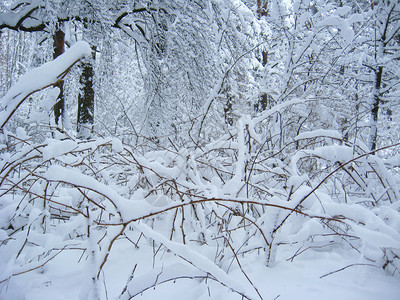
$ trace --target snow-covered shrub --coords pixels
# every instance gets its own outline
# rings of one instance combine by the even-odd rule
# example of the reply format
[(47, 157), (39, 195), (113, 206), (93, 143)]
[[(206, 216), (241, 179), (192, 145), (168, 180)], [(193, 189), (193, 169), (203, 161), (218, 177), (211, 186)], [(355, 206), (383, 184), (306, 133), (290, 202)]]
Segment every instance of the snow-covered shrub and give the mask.
[(100, 283), (107, 278), (107, 263), (117, 244), (127, 243), (132, 250), (144, 247), (152, 248), (154, 255), (167, 249), (193, 266), (180, 270), (184, 273), (165, 271), (160, 279), (130, 276), (121, 294), (121, 299), (127, 299), (153, 286), (180, 277), (202, 279), (207, 286), (207, 279), (217, 282), (248, 298), (256, 297), (259, 291), (250, 279), (240, 285), (228, 275), (234, 267), (246, 274), (240, 261), (255, 259), (269, 267), (283, 260), (293, 260), (306, 251), (356, 251), (361, 259), (354, 263), (378, 266), (398, 276), (400, 228), (398, 174), (392, 171), (390, 160), (369, 155), (362, 143), (345, 141), (337, 131), (321, 130), (302, 132), (290, 141), (280, 141), (279, 132), (273, 133), (275, 124), (290, 124), (275, 121), (278, 110), (284, 120), (290, 116), (290, 107), (298, 105), (300, 100), (278, 106), (255, 117), (244, 116), (224, 135), (210, 143), (178, 149), (158, 145), (151, 139), (141, 138), (136, 145), (127, 145), (115, 138), (99, 138), (88, 141), (81, 141), (66, 137), (62, 139), (49, 139), (39, 144), (30, 141), (28, 136), (8, 135), (1, 156), (0, 190), (1, 240), (0, 253), (2, 269), (0, 281), (4, 288), (14, 276), (36, 271), (46, 272), (46, 265), (62, 253), (69, 251), (79, 253), (86, 265), (88, 283), (80, 293), (85, 297), (100, 297), (105, 292)]

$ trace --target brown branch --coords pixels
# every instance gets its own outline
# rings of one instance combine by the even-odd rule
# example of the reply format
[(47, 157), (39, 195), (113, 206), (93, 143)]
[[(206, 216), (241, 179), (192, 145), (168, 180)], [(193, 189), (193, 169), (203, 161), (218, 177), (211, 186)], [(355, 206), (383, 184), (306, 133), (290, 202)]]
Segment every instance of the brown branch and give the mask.
[(0, 282), (1, 283), (2, 283), (8, 280), (12, 277), (20, 275), (33, 271), (42, 267), (48, 263), (50, 261), (60, 254), (66, 247), (65, 245), (61, 250), (60, 250), (54, 255), (41, 264), (35, 267), (22, 271), (15, 273), (14, 273), (7, 278), (1, 281)]
[(241, 271), (246, 278), (248, 282), (249, 282), (256, 292), (260, 298), (262, 300), (263, 300), (263, 298), (260, 293), (256, 286), (253, 283), (247, 274), (244, 270), (234, 249), (229, 241), (229, 239), (225, 238), (225, 240), (227, 243), (232, 252), (237, 263)]
[[(324, 220), (335, 221), (342, 223), (344, 223), (343, 221), (337, 218), (324, 217), (320, 216), (313, 216), (296, 209), (280, 205), (268, 203), (264, 203), (251, 200), (224, 199), (222, 198), (203, 198), (199, 200), (192, 200), (192, 201), (175, 205), (156, 212), (152, 212), (140, 217), (138, 217), (122, 223), (107, 223), (95, 222), (99, 225), (110, 226), (116, 226), (127, 225), (133, 222), (146, 219), (166, 212), (172, 210), (180, 208), (191, 205), (209, 202), (215, 202), (218, 204), (221, 204), (217, 202), (227, 202), (241, 204), (251, 204), (263, 206), (279, 208), (284, 210), (288, 210), (310, 218), (316, 218)], [(198, 198), (202, 196), (191, 195)]]
[[(80, 58), (75, 61), (64, 71), (60, 74), (58, 76), (56, 81), (33, 91), (28, 93), (28, 94), (21, 99), (18, 100), (18, 103), (10, 113), (8, 113), (8, 115), (5, 121), (0, 125), (0, 129), (2, 129), (12, 116), (22, 103), (31, 95), (39, 91), (49, 87), (53, 86), (63, 79), (70, 70), (74, 64), (75, 65), (79, 60), (80, 62)], [(14, 95), (13, 100), (15, 100), (20, 94), (19, 94), (15, 96)]]
[[(239, 214), (241, 215), (239, 216), (248, 221), (256, 227), (260, 232), (267, 246), (271, 245), (270, 244), (267, 239), (262, 229), (258, 226), (256, 222), (255, 222), (249, 218), (248, 218), (243, 214)], [(216, 204), (224, 207), (229, 210), (230, 210), (235, 214), (237, 214), (237, 211), (223, 204), (219, 203)]]
[(360, 263), (354, 263), (334, 271), (328, 273), (324, 275), (320, 276), (320, 278), (324, 278), (325, 277), (333, 274), (344, 270), (350, 267), (357, 266), (371, 266), (379, 268), (378, 267), (378, 266), (372, 264)]
[(102, 269), (107, 261), (112, 247), (115, 242), (119, 236), (121, 236), (124, 232), (128, 224), (123, 224), (123, 226), (118, 234), (117, 233), (111, 241), (107, 249), (107, 252), (99, 268), (97, 275), (97, 279), (99, 279)]

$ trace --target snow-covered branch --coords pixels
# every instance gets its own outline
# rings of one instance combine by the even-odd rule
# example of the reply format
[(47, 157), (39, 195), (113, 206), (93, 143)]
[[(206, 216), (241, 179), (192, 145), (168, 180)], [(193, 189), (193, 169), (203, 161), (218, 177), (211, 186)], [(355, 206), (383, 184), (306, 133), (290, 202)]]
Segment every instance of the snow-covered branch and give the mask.
[[(29, 32), (40, 31), (45, 29), (46, 25), (42, 22), (36, 18), (32, 18), (32, 14), (42, 7), (36, 1), (32, 3), (20, 3), (15, 6), (11, 11), (0, 13), (0, 30), (4, 28), (15, 30), (20, 30)], [(21, 10), (17, 12), (14, 10), (21, 8)]]
[(64, 78), (72, 66), (81, 59), (91, 54), (91, 49), (88, 43), (84, 41), (80, 41), (75, 44), (62, 55), (54, 60), (34, 69), (29, 71), (21, 77), (18, 81), (7, 93), (0, 101), (0, 104), (2, 109), (0, 113), (0, 128), (3, 128), (4, 126), (17, 109), (28, 96), (38, 91), (55, 84)]

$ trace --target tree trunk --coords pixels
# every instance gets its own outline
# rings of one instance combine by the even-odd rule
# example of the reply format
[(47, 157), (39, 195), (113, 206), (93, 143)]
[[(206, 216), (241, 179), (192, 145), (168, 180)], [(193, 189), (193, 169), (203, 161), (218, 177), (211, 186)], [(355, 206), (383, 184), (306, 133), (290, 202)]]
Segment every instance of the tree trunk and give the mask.
[(87, 139), (91, 138), (93, 132), (94, 116), (94, 97), (93, 80), (94, 72), (93, 65), (95, 58), (95, 49), (93, 46), (92, 58), (82, 64), (82, 72), (80, 77), (81, 91), (78, 97), (78, 105), (77, 128), (77, 137)]
[(224, 110), (224, 114), (225, 122), (227, 125), (232, 126), (234, 122), (233, 115), (232, 116), (233, 110), (233, 100), (231, 96), (229, 95), (227, 95), (227, 100), (225, 104)]
[[(64, 110), (64, 98), (63, 89), (64, 81), (60, 81), (54, 86), (59, 88), (59, 94), (58, 94), (56, 103), (54, 106), (54, 112), (55, 124), (59, 126), (61, 122), (60, 121), (60, 117), (62, 117)], [(64, 51), (65, 35), (63, 31), (62, 30), (58, 30), (54, 33), (53, 38), (53, 48), (54, 50), (53, 55), (53, 59), (57, 58), (60, 55), (65, 52)]]
[[(387, 41), (387, 34), (389, 26), (392, 21), (392, 14), (396, 5), (388, 3), (389, 4), (382, 4), (383, 13), (388, 14), (385, 17), (385, 22), (381, 22), (378, 18), (378, 11), (376, 12), (375, 17), (375, 61), (376, 65), (374, 68), (374, 84), (373, 101), (371, 109), (371, 122), (369, 142), (370, 150), (372, 151), (376, 150), (377, 144), (378, 115), (381, 101), (381, 88), (384, 87), (383, 76), (383, 69), (382, 62), (384, 61), (385, 51), (386, 46), (389, 41)], [(387, 10), (383, 9), (388, 5)], [(374, 9), (373, 5), (371, 8)], [(379, 32), (381, 34), (379, 37)]]
[(376, 149), (377, 141), (377, 130), (378, 116), (381, 99), (380, 98), (380, 90), (382, 82), (382, 78), (383, 68), (382, 66), (379, 66), (377, 70), (375, 72), (375, 82), (373, 100), (372, 106), (371, 113), (372, 122), (370, 132), (370, 150), (373, 151)]
[[(269, 95), (265, 93), (260, 96), (260, 97), (257, 102), (254, 106), (255, 111), (257, 112), (261, 112), (266, 110), (268, 106), (269, 102)], [(261, 0), (257, 0), (257, 7), (258, 19), (262, 19), (262, 16), (267, 16), (268, 14), (268, 1), (266, 1), (264, 5), (263, 5)], [(268, 52), (264, 50), (262, 50), (260, 60), (263, 67), (267, 66), (268, 60)]]

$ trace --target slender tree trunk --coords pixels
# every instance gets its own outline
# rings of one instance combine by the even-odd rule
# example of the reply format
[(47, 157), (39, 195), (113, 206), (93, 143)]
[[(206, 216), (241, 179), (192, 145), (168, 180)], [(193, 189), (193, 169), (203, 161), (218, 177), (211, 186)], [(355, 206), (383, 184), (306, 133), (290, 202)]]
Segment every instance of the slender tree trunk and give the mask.
[[(60, 116), (61, 118), (64, 112), (64, 104), (65, 106), (63, 90), (64, 82), (65, 81), (60, 81), (54, 86), (59, 88), (59, 94), (58, 94), (56, 103), (54, 106), (54, 113), (55, 123), (56, 125), (60, 125)], [(65, 52), (64, 51), (65, 35), (63, 31), (62, 30), (58, 30), (54, 33), (53, 38), (53, 47), (54, 51), (53, 55), (53, 59), (57, 58), (60, 55)]]
[(382, 78), (383, 68), (382, 66), (379, 66), (377, 70), (375, 72), (375, 83), (373, 99), (371, 114), (372, 122), (370, 132), (370, 150), (373, 151), (376, 149), (377, 143), (377, 130), (378, 116), (380, 105), (381, 100), (380, 97), (380, 90), (382, 82)]
[[(264, 111), (268, 108), (270, 98), (268, 94), (264, 93), (263, 93), (258, 100), (254, 107), (255, 111), (258, 112)], [(268, 1), (266, 1), (263, 5), (261, 0), (257, 0), (257, 7), (258, 19), (261, 19), (263, 15), (264, 16), (268, 15)], [(265, 67), (268, 61), (268, 52), (264, 50), (262, 50), (261, 55), (261, 63), (263, 67)]]
[(227, 95), (227, 99), (225, 104), (224, 111), (225, 123), (230, 126), (232, 126), (234, 122), (233, 115), (232, 117), (233, 109), (233, 101), (232, 97), (228, 94)]
[[(391, 18), (396, 4), (390, 4), (388, 1), (388, 4), (381, 4), (382, 6), (383, 13), (387, 14), (384, 22), (381, 21), (382, 19), (378, 18), (379, 9), (375, 15), (375, 61), (374, 76), (375, 74), (374, 83), (374, 88), (372, 104), (371, 111), (371, 122), (369, 142), (370, 150), (373, 151), (376, 149), (377, 145), (378, 117), (381, 102), (381, 88), (384, 87), (383, 76), (383, 68), (382, 64), (384, 60), (385, 53), (385, 49), (388, 41), (386, 41), (390, 23), (392, 22)], [(374, 10), (374, 6), (372, 4), (371, 8)]]
[(81, 91), (78, 97), (78, 105), (77, 128), (77, 134), (78, 138), (84, 138), (89, 139), (91, 136), (93, 131), (94, 117), (94, 95), (93, 82), (94, 70), (93, 66), (95, 58), (95, 49), (93, 46), (92, 58), (82, 64), (82, 72), (80, 77)]

